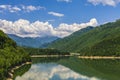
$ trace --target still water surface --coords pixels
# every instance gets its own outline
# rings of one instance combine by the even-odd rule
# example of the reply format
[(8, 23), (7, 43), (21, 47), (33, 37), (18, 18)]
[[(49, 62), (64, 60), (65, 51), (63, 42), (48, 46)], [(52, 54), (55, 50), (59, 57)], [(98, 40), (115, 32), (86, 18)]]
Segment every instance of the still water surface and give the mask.
[(120, 80), (120, 60), (96, 60), (84, 59), (80, 59), (72, 57), (69, 57), (65, 58), (33, 58), (32, 61), (33, 59), (33, 64), (32, 64), (30, 69), (22, 74), (23, 75), (17, 75), (15, 79), (16, 80)]

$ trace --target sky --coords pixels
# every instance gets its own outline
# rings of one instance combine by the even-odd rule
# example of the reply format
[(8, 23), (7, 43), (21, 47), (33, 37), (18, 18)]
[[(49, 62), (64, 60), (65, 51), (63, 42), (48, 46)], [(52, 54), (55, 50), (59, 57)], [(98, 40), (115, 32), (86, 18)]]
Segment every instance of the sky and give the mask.
[(109, 22), (114, 21), (120, 18), (120, 0), (0, 0), (0, 29), (4, 31), (5, 33), (10, 34), (14, 34), (21, 37), (39, 37), (50, 36), (65, 37), (71, 34), (76, 31), (86, 27), (91, 26), (95, 27), (98, 25), (100, 25)]

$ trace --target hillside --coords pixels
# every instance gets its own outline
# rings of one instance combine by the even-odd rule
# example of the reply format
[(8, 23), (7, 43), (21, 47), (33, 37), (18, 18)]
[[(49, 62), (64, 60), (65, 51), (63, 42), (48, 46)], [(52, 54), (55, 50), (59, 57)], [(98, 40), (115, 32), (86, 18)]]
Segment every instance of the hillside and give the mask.
[[(112, 55), (120, 55), (120, 41), (119, 43), (120, 37), (120, 20), (115, 21), (117, 22), (111, 22), (97, 27), (91, 30), (87, 31), (82, 34), (76, 36), (76, 34), (75, 33), (67, 37), (60, 40), (54, 42), (47, 47), (51, 48), (55, 48), (61, 50), (63, 50), (71, 52), (78, 52), (82, 55), (105, 55), (103, 56), (107, 55), (105, 56)], [(82, 30), (78, 31), (79, 32)], [(69, 39), (70, 38), (72, 39)], [(66, 40), (68, 41), (65, 41)]]
[(43, 45), (51, 42), (59, 38), (57, 37), (52, 36), (40, 37), (33, 38), (27, 37), (23, 38), (12, 34), (8, 34), (9, 37), (14, 40), (17, 44), (17, 45), (21, 46), (32, 47), (36, 48), (43, 47), (45, 46)]
[(29, 56), (28, 55), (22, 48), (18, 47), (17, 47), (16, 43), (5, 34), (0, 30), (0, 80), (5, 80), (8, 76), (9, 78), (8, 72), (10, 69), (16, 65), (20, 65), (20, 64), (29, 60), (30, 60)]
[(75, 43), (79, 42), (74, 40), (80, 37), (80, 36), (86, 32), (87, 32), (93, 29), (93, 27), (89, 26), (89, 27), (81, 29), (81, 30), (75, 32), (69, 36), (66, 37), (61, 39), (58, 39), (54, 41), (47, 46), (50, 48), (56, 48), (62, 50), (69, 51), (73, 51), (68, 49), (72, 47), (72, 46), (69, 46), (72, 44), (73, 46), (74, 41)]
[(90, 48), (88, 48), (84, 49), (80, 52), (85, 54), (82, 55), (91, 55), (91, 54), (95, 56), (100, 55), (101, 56), (105, 56), (103, 55), (107, 56), (111, 56), (109, 55), (114, 56), (120, 56), (120, 36), (115, 38), (106, 39), (96, 44)]

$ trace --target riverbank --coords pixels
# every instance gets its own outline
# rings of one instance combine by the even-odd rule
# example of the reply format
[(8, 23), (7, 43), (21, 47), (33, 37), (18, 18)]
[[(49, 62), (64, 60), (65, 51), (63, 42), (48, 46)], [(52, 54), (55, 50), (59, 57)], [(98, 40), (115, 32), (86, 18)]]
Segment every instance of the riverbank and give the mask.
[[(85, 59), (120, 59), (120, 56), (116, 57), (118, 56), (77, 56), (78, 58)], [(29, 57), (34, 58), (38, 58), (51, 57), (67, 57), (76, 56), (74, 55), (33, 55)]]
[(46, 57), (68, 57), (73, 55), (33, 55), (29, 57), (36, 58), (40, 58), (43, 57), (41, 58)]
[(78, 56), (78, 58), (85, 59), (120, 59), (120, 56), (116, 57), (117, 56)]
[(16, 70), (25, 65), (31, 64), (33, 62), (27, 62), (23, 63), (20, 65), (13, 67), (8, 73), (10, 77), (9, 77), (5, 80), (13, 80), (14, 76), (14, 74), (15, 70)]

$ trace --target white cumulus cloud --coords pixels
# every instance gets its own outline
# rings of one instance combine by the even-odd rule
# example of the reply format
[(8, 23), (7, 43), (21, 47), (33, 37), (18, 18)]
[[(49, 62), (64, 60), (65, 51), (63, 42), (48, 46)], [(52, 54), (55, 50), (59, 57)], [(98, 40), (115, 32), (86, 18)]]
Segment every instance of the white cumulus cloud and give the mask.
[(48, 12), (48, 14), (58, 17), (63, 17), (65, 15), (60, 13), (54, 12)]
[(76, 31), (81, 30), (79, 29), (85, 28), (89, 26), (91, 26), (96, 27), (97, 25), (98, 24), (96, 19), (95, 18), (91, 19), (89, 22), (85, 23), (76, 24), (78, 23), (69, 24), (71, 25), (65, 23), (61, 23), (58, 27), (54, 27), (50, 24), (49, 23), (49, 22), (36, 21), (32, 23), (31, 24), (28, 20), (20, 19), (14, 22), (5, 20), (1, 20), (0, 18), (0, 29), (4, 31), (5, 33), (10, 34), (14, 34), (21, 37), (39, 37), (50, 36), (54, 36), (61, 37), (61, 38), (69, 35)]
[(119, 2), (120, 4), (120, 0), (88, 0), (88, 2), (92, 3), (94, 5), (103, 4), (103, 5), (116, 6)]

